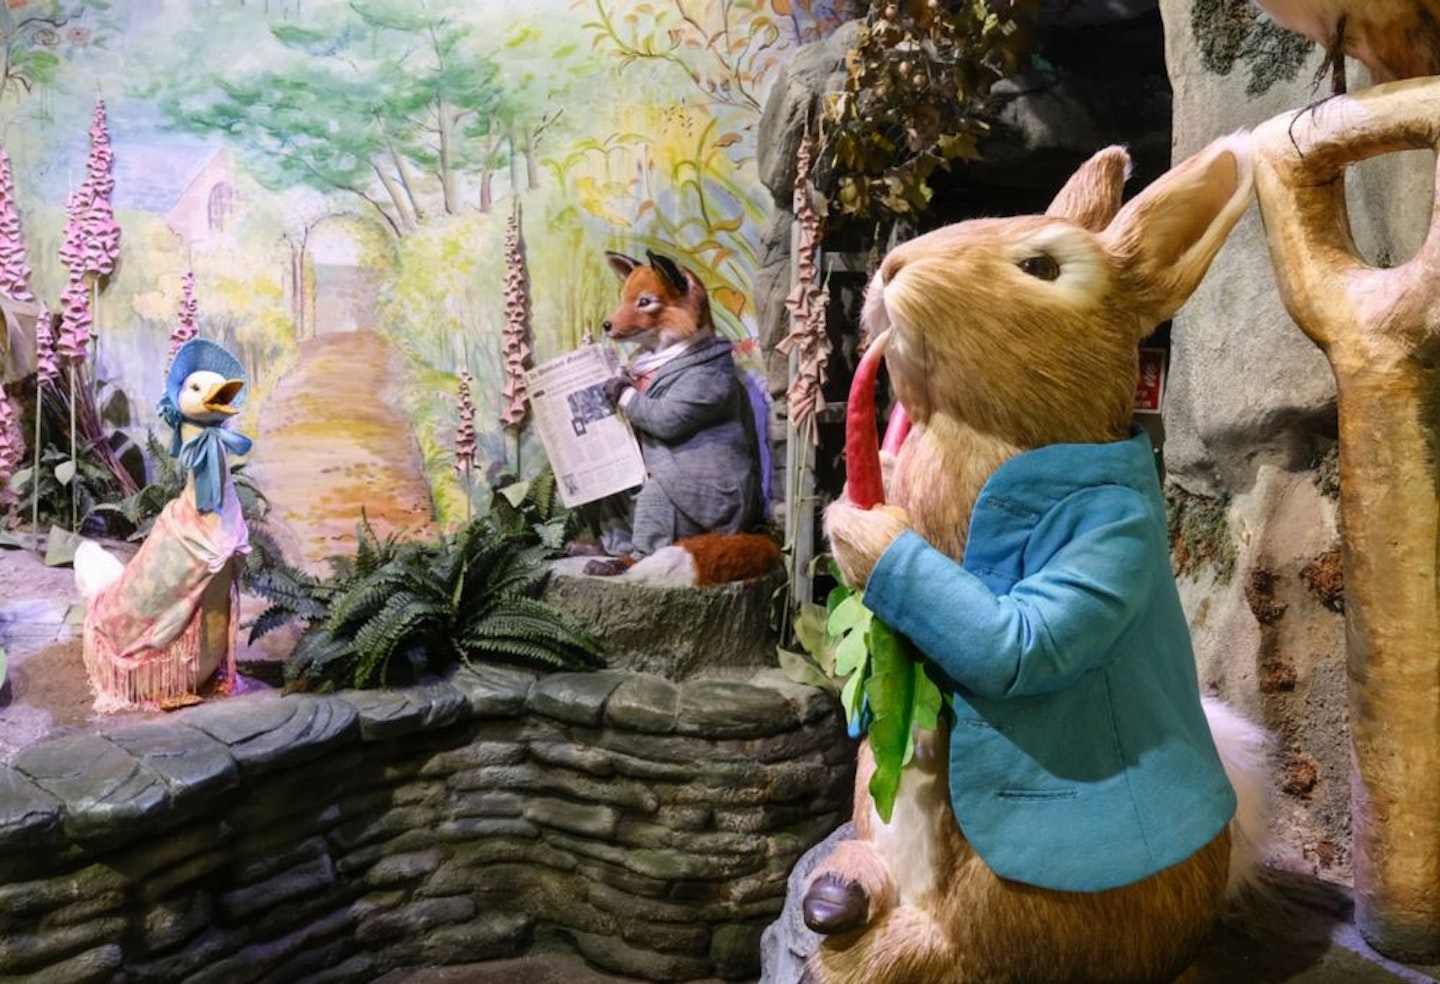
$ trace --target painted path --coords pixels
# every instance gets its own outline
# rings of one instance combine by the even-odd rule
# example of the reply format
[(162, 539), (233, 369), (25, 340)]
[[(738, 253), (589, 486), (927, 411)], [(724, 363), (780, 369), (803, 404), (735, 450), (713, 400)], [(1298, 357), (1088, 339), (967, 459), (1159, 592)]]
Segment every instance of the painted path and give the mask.
[(299, 363), (279, 380), (263, 406), (250, 469), (270, 501), (272, 526), (280, 526), (280, 538), (289, 558), (316, 572), (326, 572), (325, 556), (353, 552), (362, 507), (379, 536), (395, 531), (407, 536), (431, 531), (432, 509), (418, 446), (398, 402), (399, 354), (382, 336), (368, 330), (324, 335), (301, 343)]

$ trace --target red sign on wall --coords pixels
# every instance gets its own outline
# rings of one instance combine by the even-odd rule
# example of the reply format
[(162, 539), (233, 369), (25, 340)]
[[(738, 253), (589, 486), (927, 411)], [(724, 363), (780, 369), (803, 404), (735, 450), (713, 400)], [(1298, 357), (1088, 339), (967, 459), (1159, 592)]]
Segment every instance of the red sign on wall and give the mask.
[(1167, 353), (1165, 349), (1157, 348), (1141, 348), (1139, 352), (1139, 370), (1135, 399), (1135, 413), (1161, 413), (1165, 383)]

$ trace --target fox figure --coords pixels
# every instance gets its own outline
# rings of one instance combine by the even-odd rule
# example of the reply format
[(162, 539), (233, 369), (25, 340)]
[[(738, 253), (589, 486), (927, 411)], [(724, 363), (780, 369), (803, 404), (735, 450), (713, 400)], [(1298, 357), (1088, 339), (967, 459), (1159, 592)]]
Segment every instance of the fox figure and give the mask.
[(707, 291), (694, 274), (666, 256), (647, 251), (648, 264), (614, 252), (606, 256), (623, 283), (620, 304), (602, 325), (608, 338), (635, 345), (639, 352), (622, 373), (605, 384), (606, 397), (629, 420), (639, 440), (647, 476), (629, 511), (629, 545), (622, 556), (590, 561), (586, 573), (609, 575), (626, 573), (633, 579), (705, 584), (754, 577), (778, 566), (780, 553), (768, 536), (751, 532), (764, 518), (757, 432), (748, 397), (735, 369), (732, 343), (715, 333)]
[(1164, 505), (1147, 437), (1131, 428), (1139, 341), (1189, 297), (1251, 197), (1251, 143), (1239, 135), (1215, 142), (1121, 207), (1128, 157), (1118, 146), (1099, 152), (1072, 177), (1045, 215), (964, 221), (899, 245), (884, 258), (867, 295), (864, 316), (915, 427), (896, 455), (888, 504), (867, 510), (841, 499), (827, 509), (826, 527), (839, 568), (876, 616), (909, 639), (934, 670), (951, 710), (939, 730), (919, 734), (888, 822), (881, 820), (867, 791), (875, 760), (862, 743), (853, 809), (857, 838), (843, 842), (815, 868), (801, 905), (806, 923), (824, 937), (803, 978), (821, 984), (1110, 984), (1171, 981), (1182, 971), (1252, 864), (1264, 827), (1267, 735), (1218, 702), (1202, 701), (1185, 619), (1170, 570)]

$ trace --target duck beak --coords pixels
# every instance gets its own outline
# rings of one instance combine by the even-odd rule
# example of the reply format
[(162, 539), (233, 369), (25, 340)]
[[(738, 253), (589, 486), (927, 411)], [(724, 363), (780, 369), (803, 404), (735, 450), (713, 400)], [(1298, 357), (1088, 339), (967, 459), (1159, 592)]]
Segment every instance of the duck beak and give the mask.
[(214, 386), (203, 402), (204, 408), (208, 411), (229, 415), (238, 414), (238, 409), (231, 404), (242, 390), (244, 385), (243, 380), (227, 380)]

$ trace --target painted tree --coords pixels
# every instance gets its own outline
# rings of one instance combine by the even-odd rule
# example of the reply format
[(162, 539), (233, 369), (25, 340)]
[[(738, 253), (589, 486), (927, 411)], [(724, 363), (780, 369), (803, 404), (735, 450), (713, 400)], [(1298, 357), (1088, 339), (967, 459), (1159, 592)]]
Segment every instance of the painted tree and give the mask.
[[(242, 152), (259, 180), (273, 189), (301, 185), (357, 197), (378, 213), (398, 236), (416, 228), (434, 198), (444, 214), (461, 212), (459, 179), (480, 169), (486, 156), (483, 136), (493, 132), (502, 91), (497, 65), (482, 49), (484, 39), (453, 13), (466, 8), (453, 2), (421, 6), (389, 0), (356, 0), (351, 4), (334, 5), (306, 24), (274, 23), (267, 34), (274, 45), (261, 70), (246, 72), (206, 68), (193, 73), (157, 72), (151, 93), (173, 128), (207, 136), (222, 134)], [(202, 47), (213, 42), (204, 30), (186, 36)]]
[(1428, 79), (1379, 86), (1274, 118), (1256, 130), (1256, 186), (1281, 296), (1293, 320), (1325, 354), (1337, 379), (1340, 495), (1353, 773), (1351, 787), (1356, 922), (1373, 946), (1390, 955), (1435, 957), (1440, 951), (1440, 679), (1440, 567), (1440, 474), (1435, 466), (1440, 430), (1434, 403), (1440, 379), (1440, 198), (1432, 202), (1429, 236), (1415, 257), (1390, 269), (1374, 268), (1358, 254), (1348, 219), (1344, 179), (1347, 168), (1365, 159), (1400, 150), (1440, 148), (1440, 80)]
[(35, 299), (30, 287), (31, 270), (26, 255), (22, 236), (21, 223), (15, 201), (12, 171), (8, 154), (0, 147), (0, 292), (14, 301), (29, 302)]

